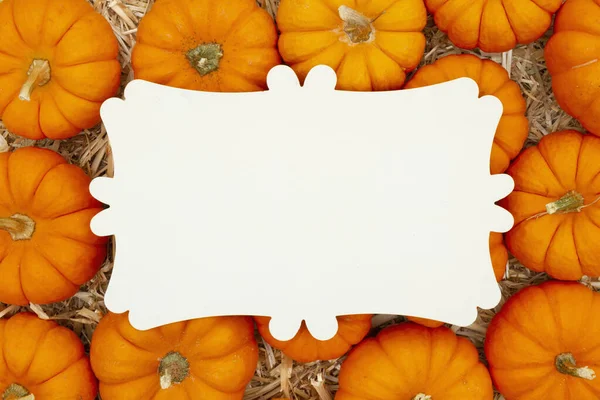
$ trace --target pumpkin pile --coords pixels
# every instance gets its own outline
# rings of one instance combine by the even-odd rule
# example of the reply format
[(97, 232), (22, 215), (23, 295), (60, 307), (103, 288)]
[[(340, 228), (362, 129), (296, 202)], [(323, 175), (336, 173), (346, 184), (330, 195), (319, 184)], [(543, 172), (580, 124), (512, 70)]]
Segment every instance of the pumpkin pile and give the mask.
[[(129, 400), (241, 400), (249, 387), (271, 381), (257, 367), (258, 358), (279, 354), (300, 364), (340, 359), (326, 373), (338, 376), (337, 400), (493, 400), (495, 388), (507, 400), (596, 400), (600, 398), (600, 293), (583, 284), (600, 276), (600, 0), (284, 0), (271, 15), (252, 0), (157, 0), (138, 22), (125, 3), (113, 2), (108, 7), (135, 26), (135, 42), (116, 37), (110, 23), (86, 0), (0, 0), (0, 118), (10, 134), (12, 151), (0, 152), (0, 302), (11, 306), (0, 317), (0, 400), (11, 400)], [(74, 297), (88, 282), (107, 284), (95, 276), (107, 260), (109, 238), (98, 237), (90, 231), (90, 220), (105, 207), (89, 195), (90, 165), (76, 166), (77, 156), (64, 157), (55, 150), (65, 144), (85, 153), (92, 151), (73, 136), (99, 125), (101, 103), (118, 93), (122, 75), (182, 89), (218, 92), (265, 91), (268, 72), (279, 63), (287, 63), (303, 81), (312, 67), (325, 63), (337, 72), (337, 90), (364, 91), (409, 90), (467, 77), (479, 84), (480, 96), (496, 96), (504, 107), (490, 153), (490, 174), (508, 173), (515, 181), (515, 191), (497, 203), (512, 213), (516, 224), (507, 234), (490, 233), (490, 256), (497, 281), (502, 285), (511, 255), (545, 282), (524, 287), (500, 306), (486, 331), (483, 363), (474, 344), (439, 322), (406, 315), (408, 321), (373, 330), (373, 315), (340, 315), (338, 334), (328, 342), (314, 339), (304, 323), (295, 337), (284, 343), (270, 334), (268, 316), (228, 316), (185, 321), (142, 332), (131, 327), (127, 314), (105, 313), (98, 295)], [(540, 39), (550, 28), (554, 17), (553, 32), (543, 51), (557, 104), (589, 132), (561, 128), (526, 146), (532, 123), (527, 117), (529, 98), (504, 68), (485, 53), (507, 52)], [(90, 356), (74, 331), (49, 320), (41, 306), (66, 301), (73, 309), (56, 319), (78, 320), (87, 313), (73, 308), (83, 299), (102, 311), (93, 334), (76, 329), (89, 345)], [(435, 60), (425, 56), (427, 15), (458, 51)], [(262, 398), (282, 396), (272, 384)], [(130, 58), (133, 77), (121, 70)], [(126, 56), (119, 57), (119, 45), (127, 47)], [(283, 364), (276, 375), (284, 377)]]

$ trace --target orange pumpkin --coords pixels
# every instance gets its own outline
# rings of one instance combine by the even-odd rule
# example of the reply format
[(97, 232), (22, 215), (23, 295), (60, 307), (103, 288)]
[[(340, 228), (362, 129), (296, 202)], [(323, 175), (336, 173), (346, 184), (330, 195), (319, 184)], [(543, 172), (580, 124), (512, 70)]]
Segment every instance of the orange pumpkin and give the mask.
[(73, 332), (51, 321), (44, 321), (29, 313), (19, 313), (9, 319), (0, 319), (0, 398), (4, 400), (94, 400), (97, 394), (97, 382), (92, 372), (89, 360), (85, 354), (83, 344)]
[(109, 313), (101, 321), (93, 335), (91, 347), (91, 361), (93, 370), (100, 381), (100, 393), (103, 400), (147, 399), (152, 400), (177, 400), (198, 399), (225, 400), (242, 399), (247, 385), (254, 374), (258, 359), (258, 348), (254, 335), (254, 325), (250, 317), (224, 317), (200, 319), (177, 323), (145, 331), (135, 330), (128, 321), (128, 314), (115, 314)]
[(407, 316), (407, 319), (410, 321), (429, 328), (437, 328), (442, 326), (446, 324), (443, 322), (417, 317)]
[(504, 238), (502, 234), (498, 233), (492, 232), (489, 239), (491, 258), (494, 273), (495, 277), (498, 282), (502, 281), (506, 273), (507, 266), (509, 257), (507, 249), (504, 243)]
[(90, 280), (96, 273), (105, 259), (107, 238), (98, 238), (90, 231), (90, 221), (102, 209), (102, 205), (92, 197), (89, 191), (90, 178), (77, 166), (68, 164), (64, 158), (52, 151), (38, 148), (26, 147), (13, 152), (0, 154), (0, 302), (25, 306), (30, 303), (45, 304), (64, 300), (75, 294), (81, 285)]
[(556, 400), (574, 399), (581, 400), (597, 400), (600, 396), (600, 378), (596, 378), (596, 373), (600, 373), (600, 324), (597, 317), (600, 312), (600, 296), (579, 283), (550, 281), (537, 286), (527, 287), (509, 299), (492, 321), (488, 329), (485, 344), (485, 353), (489, 362), (490, 373), (497, 388), (507, 400), (526, 400), (533, 399)]
[(337, 71), (338, 89), (360, 91), (400, 89), (404, 83), (407, 72), (416, 68), (423, 56), (426, 41), (422, 31), (426, 24), (427, 14), (423, 0), (405, 0), (401, 1), (385, 0), (356, 1), (351, 0), (282, 0), (277, 15), (277, 21), (281, 34), (279, 41), (279, 49), (283, 58), (295, 71), (303, 81), (313, 67), (320, 64), (328, 65)]
[(433, 329), (410, 323), (403, 323), (384, 329), (374, 338), (367, 339), (353, 349), (342, 364), (339, 376), (339, 390), (335, 396), (335, 400), (366, 400), (370, 399), (387, 400), (433, 400), (437, 399), (450, 400), (492, 400), (493, 390), (489, 373), (481, 362), (475, 346), (466, 338), (458, 337), (450, 330), (444, 327)]
[(496, 63), (490, 60), (484, 60), (472, 55), (451, 55), (440, 59), (432, 64), (422, 67), (406, 85), (407, 89), (428, 86), (465, 77), (473, 79), (480, 87), (480, 96), (495, 95), (503, 104), (503, 114), (498, 126), (492, 147), (490, 169), (492, 174), (503, 173), (508, 167), (511, 160), (519, 154), (528, 135), (529, 129), (529, 122), (525, 115), (526, 109), (526, 104), (518, 84), (511, 80), (506, 70)]
[(527, 267), (537, 272), (546, 272), (557, 279), (566, 280), (578, 280), (584, 275), (600, 277), (600, 181), (600, 138), (571, 131), (563, 131), (546, 135), (537, 146), (526, 149), (506, 172), (515, 180), (515, 191), (499, 203), (511, 212), (515, 219), (514, 228), (504, 236), (508, 250)]
[(132, 62), (135, 78), (180, 88), (195, 90), (221, 92), (234, 92), (257, 91), (266, 89), (266, 77), (271, 68), (279, 64), (280, 60), (276, 47), (277, 34), (274, 22), (265, 10), (258, 7), (254, 0), (231, 0), (225, 1), (203, 0), (162, 0), (155, 4), (140, 22), (137, 34), (137, 42), (132, 53)]
[(0, 115), (7, 129), (13, 133), (32, 139), (65, 139), (78, 134), (81, 130), (91, 128), (100, 122), (99, 108), (104, 100), (115, 95), (120, 84), (121, 66), (117, 59), (118, 45), (109, 23), (84, 0), (5, 0), (0, 3)]
[(510, 1), (498, 0), (426, 0), (427, 7), (434, 16), (435, 23), (440, 30), (448, 34), (449, 38), (456, 46), (466, 49), (472, 49), (477, 47), (486, 52), (504, 52), (512, 49), (518, 44), (526, 44), (536, 41), (547, 31), (551, 24), (553, 15), (560, 7), (563, 0), (514, 0)]
[(600, 136), (600, 6), (600, 2), (596, 0), (568, 0), (557, 14), (554, 26), (554, 32), (545, 49), (545, 56), (548, 70), (552, 77), (552, 86), (557, 102), (568, 113), (579, 120), (587, 130)]
[(254, 317), (259, 331), (261, 335), (269, 345), (280, 350), (287, 356), (298, 362), (306, 363), (315, 361), (336, 359), (347, 353), (350, 348), (360, 342), (369, 332), (372, 326), (371, 321), (373, 315), (350, 315), (348, 316), (342, 316), (337, 318), (339, 328), (337, 333), (332, 339), (325, 341), (320, 341), (314, 338), (310, 333), (305, 323), (303, 322), (299, 331), (293, 339), (289, 341), (283, 342), (276, 339), (272, 336), (269, 330), (270, 317)]

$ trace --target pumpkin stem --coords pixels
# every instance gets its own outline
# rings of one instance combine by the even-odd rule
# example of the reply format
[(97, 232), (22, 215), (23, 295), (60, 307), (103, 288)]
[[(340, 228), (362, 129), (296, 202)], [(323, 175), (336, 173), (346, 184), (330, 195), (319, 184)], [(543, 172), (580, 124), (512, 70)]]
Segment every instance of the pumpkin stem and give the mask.
[(410, 400), (432, 400), (432, 397), (430, 395), (422, 394), (424, 393), (419, 393), (412, 399)]
[(174, 384), (182, 383), (189, 375), (190, 367), (188, 360), (179, 353), (177, 352), (170, 352), (161, 360), (158, 371), (160, 378), (160, 384), (162, 389), (168, 389)]
[[(344, 21), (343, 29), (351, 43), (358, 44), (372, 41), (373, 39), (374, 28), (372, 24), (373, 20), (369, 20), (368, 18), (352, 8), (343, 5), (338, 8), (339, 17)], [(380, 18), (378, 17), (374, 19)]]
[(35, 396), (27, 390), (24, 386), (14, 383), (7, 388), (2, 395), (1, 400), (35, 400)]
[(190, 50), (185, 54), (192, 67), (202, 76), (207, 75), (215, 71), (219, 68), (220, 61), (223, 56), (223, 51), (221, 46), (216, 43), (210, 43), (204, 44)]
[(19, 99), (25, 101), (31, 101), (31, 95), (36, 86), (43, 86), (50, 82), (51, 76), (50, 63), (46, 60), (34, 59), (28, 71), (28, 77), (26, 81), (22, 87), (19, 95)]
[(6, 230), (14, 241), (25, 240), (30, 240), (35, 232), (35, 222), (29, 217), (25, 215), (20, 214), (16, 214), (12, 216), (7, 218), (0, 218), (0, 230)]
[(587, 367), (577, 367), (575, 357), (570, 353), (562, 353), (556, 357), (555, 362), (556, 369), (561, 373), (588, 380), (594, 380), (596, 377), (595, 371), (586, 366)]
[(579, 193), (574, 190), (567, 192), (564, 196), (557, 200), (546, 205), (546, 209), (548, 214), (562, 213), (579, 212), (584, 207), (585, 201), (584, 197)]

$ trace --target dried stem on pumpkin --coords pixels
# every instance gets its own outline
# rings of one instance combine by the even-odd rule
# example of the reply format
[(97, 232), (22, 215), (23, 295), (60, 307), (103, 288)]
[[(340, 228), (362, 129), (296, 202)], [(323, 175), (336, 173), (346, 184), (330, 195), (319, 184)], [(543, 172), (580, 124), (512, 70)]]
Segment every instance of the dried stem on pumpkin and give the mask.
[(586, 366), (582, 367), (577, 367), (577, 363), (572, 353), (562, 353), (556, 357), (555, 364), (556, 368), (559, 372), (563, 374), (568, 375), (587, 380), (593, 380), (597, 377), (595, 371), (590, 368)]
[(524, 220), (527, 221), (539, 218), (546, 215), (563, 214), (574, 212), (580, 212), (584, 209), (594, 205), (600, 201), (600, 196), (598, 197), (592, 202), (588, 204), (584, 204), (584, 199), (582, 195), (575, 191), (570, 191), (559, 199), (546, 205), (547, 211), (536, 214)]

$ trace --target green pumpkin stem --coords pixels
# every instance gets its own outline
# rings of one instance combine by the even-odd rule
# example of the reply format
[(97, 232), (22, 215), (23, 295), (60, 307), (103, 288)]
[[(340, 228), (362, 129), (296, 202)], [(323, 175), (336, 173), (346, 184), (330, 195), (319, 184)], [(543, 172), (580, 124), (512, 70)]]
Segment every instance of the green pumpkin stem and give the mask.
[(27, 240), (31, 239), (35, 231), (35, 222), (29, 217), (25, 215), (20, 214), (16, 214), (12, 216), (7, 218), (0, 218), (0, 230), (3, 230), (9, 233), (9, 234), (14, 241)]
[(585, 205), (585, 200), (583, 196), (579, 193), (573, 190), (568, 192), (564, 196), (557, 200), (546, 205), (546, 209), (548, 214), (579, 212)]
[(35, 400), (35, 396), (27, 390), (24, 386), (14, 383), (6, 389), (2, 395), (1, 400)]
[(203, 44), (186, 52), (186, 57), (192, 66), (201, 76), (205, 76), (219, 69), (220, 61), (224, 54), (221, 46), (216, 43), (210, 43), (206, 44)]
[(587, 380), (594, 380), (596, 377), (595, 371), (586, 366), (587, 367), (577, 367), (575, 357), (570, 353), (562, 353), (557, 356), (555, 360), (555, 364), (557, 371), (563, 374), (569, 375)]
[(190, 367), (188, 360), (179, 353), (177, 352), (170, 352), (160, 362), (158, 371), (160, 379), (160, 385), (163, 390), (170, 388), (174, 384), (182, 383), (189, 375)]
[(354, 44), (369, 42), (373, 39), (373, 35), (374, 29), (372, 25), (373, 21), (368, 19), (368, 18), (352, 8), (343, 5), (338, 8), (339, 17), (344, 21), (343, 29), (350, 41)]
[(31, 101), (31, 95), (34, 89), (39, 86), (43, 86), (49, 82), (51, 78), (50, 64), (47, 60), (35, 59), (30, 66), (28, 73), (27, 72), (28, 77), (19, 94), (19, 99), (23, 101)]

